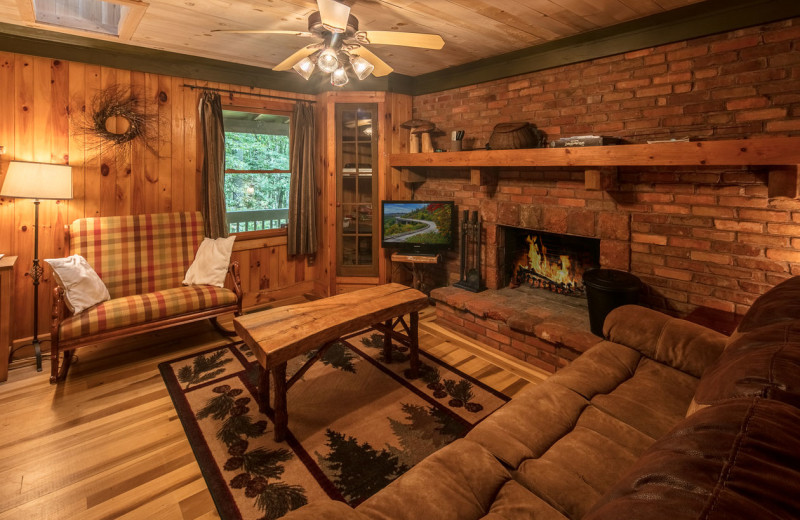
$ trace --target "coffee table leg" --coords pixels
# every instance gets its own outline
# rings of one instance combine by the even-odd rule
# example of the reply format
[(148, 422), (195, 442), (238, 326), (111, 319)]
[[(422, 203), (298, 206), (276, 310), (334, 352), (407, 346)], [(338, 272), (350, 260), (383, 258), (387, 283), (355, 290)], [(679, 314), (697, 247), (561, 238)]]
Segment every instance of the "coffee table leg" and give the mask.
[(288, 423), (287, 398), (286, 363), (284, 362), (272, 368), (272, 374), (275, 386), (274, 409), (274, 424), (275, 428), (274, 435), (275, 442), (280, 442), (284, 440), (286, 435)]
[[(384, 333), (384, 339), (383, 352), (384, 362), (388, 364), (392, 362), (392, 341), (390, 333)], [(392, 320), (391, 319), (384, 321), (384, 324), (387, 329), (391, 329), (392, 325)]]
[(261, 371), (258, 384), (258, 397), (259, 411), (263, 413), (266, 411), (270, 403), (270, 375), (268, 369), (261, 367)]
[(409, 375), (412, 379), (418, 377), (419, 371), (419, 352), (418, 329), (419, 316), (417, 311), (410, 313), (409, 333), (410, 347), (409, 357), (410, 359), (410, 368)]

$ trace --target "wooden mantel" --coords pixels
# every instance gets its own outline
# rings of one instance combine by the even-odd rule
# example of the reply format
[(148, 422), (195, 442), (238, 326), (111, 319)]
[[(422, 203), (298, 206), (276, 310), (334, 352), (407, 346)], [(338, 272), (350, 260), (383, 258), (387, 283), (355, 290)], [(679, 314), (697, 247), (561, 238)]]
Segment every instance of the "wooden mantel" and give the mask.
[[(509, 168), (569, 167), (585, 168), (587, 172), (587, 189), (607, 189), (612, 183), (609, 178), (618, 166), (770, 166), (769, 195), (798, 198), (800, 185), (797, 174), (800, 170), (800, 137), (769, 137), (765, 138), (730, 140), (621, 145), (572, 148), (550, 148), (503, 150), (479, 150), (458, 152), (390, 154), (389, 159), (390, 166), (401, 169), (440, 168), (470, 168), (473, 172), (473, 177), (487, 178), (477, 173), (482, 169)], [(413, 172), (405, 178), (410, 181), (424, 180)]]

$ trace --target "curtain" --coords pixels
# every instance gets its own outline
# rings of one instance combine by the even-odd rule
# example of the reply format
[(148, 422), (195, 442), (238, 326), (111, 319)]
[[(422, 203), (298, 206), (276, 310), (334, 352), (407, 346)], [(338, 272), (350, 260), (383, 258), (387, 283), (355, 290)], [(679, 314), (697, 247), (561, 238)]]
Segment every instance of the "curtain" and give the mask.
[(297, 102), (294, 109), (292, 119), (292, 132), (290, 140), (291, 168), (287, 248), (289, 255), (305, 254), (310, 255), (315, 253), (317, 249), (316, 214), (317, 194), (315, 180), (315, 159), (314, 155), (315, 141), (315, 122), (313, 106), (309, 103), (303, 102)]
[(202, 169), (202, 210), (205, 226), (205, 235), (210, 238), (228, 237), (224, 191), (225, 169), (225, 144), (222, 109), (220, 95), (212, 92), (203, 92), (199, 105), (199, 114), (204, 154)]

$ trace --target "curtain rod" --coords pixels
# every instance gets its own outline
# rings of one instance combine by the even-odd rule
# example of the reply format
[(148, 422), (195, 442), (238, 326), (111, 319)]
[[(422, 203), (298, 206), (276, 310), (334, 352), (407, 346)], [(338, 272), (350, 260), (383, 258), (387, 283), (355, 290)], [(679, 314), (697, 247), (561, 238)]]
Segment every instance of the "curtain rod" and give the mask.
[(183, 84), (182, 87), (187, 87), (193, 90), (198, 89), (208, 91), (244, 95), (268, 98), (285, 100), (298, 102), (299, 101), (310, 103), (316, 103), (316, 100), (310, 100), (293, 98), (280, 96), (260, 94), (258, 93), (248, 93), (224, 89), (200, 86), (195, 85)]

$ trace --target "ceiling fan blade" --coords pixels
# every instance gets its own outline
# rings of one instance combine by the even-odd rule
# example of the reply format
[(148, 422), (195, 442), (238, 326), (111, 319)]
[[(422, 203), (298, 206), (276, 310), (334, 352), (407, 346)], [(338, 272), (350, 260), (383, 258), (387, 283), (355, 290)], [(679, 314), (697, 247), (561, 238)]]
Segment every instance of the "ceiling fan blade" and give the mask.
[(227, 30), (215, 29), (210, 32), (228, 33), (235, 34), (276, 34), (291, 35), (303, 37), (311, 37), (315, 36), (312, 33), (303, 31), (270, 30), (269, 30)]
[(295, 64), (304, 58), (314, 53), (319, 48), (320, 44), (313, 44), (302, 48), (274, 67), (272, 70), (279, 71), (283, 71), (291, 69)]
[(435, 34), (415, 33), (388, 31), (360, 31), (354, 36), (360, 43), (369, 44), (381, 44), (396, 45), (429, 49), (441, 49), (444, 45), (444, 41), (441, 36)]
[(360, 56), (367, 60), (375, 67), (372, 73), (375, 77), (379, 77), (387, 75), (393, 71), (393, 68), (387, 64), (370, 51), (363, 47), (358, 47), (348, 52), (351, 54)]
[(345, 32), (347, 28), (347, 24), (350, 14), (350, 7), (333, 0), (317, 0), (320, 15), (322, 24), (340, 32)]

